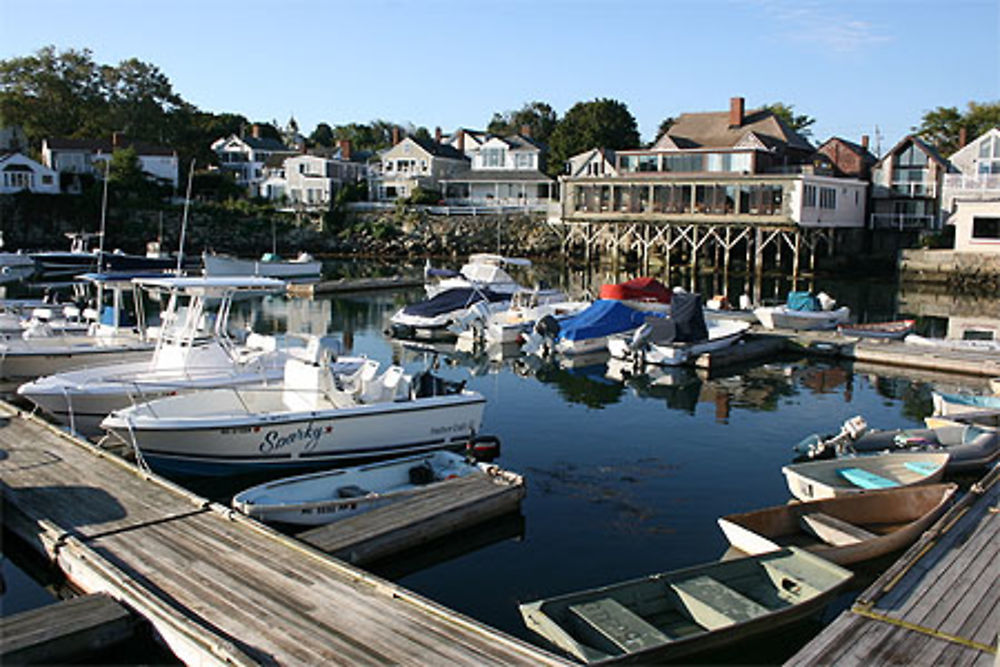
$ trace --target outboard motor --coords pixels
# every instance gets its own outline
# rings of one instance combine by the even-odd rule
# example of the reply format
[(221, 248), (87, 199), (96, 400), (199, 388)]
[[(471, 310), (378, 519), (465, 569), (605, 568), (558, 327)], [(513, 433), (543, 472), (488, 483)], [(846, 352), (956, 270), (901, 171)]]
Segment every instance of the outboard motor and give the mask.
[(549, 313), (538, 320), (534, 327), (535, 332), (546, 338), (554, 340), (558, 335), (561, 328), (557, 319)]
[(500, 454), (500, 441), (497, 436), (483, 435), (471, 437), (466, 446), (466, 455), (471, 459), (481, 462), (491, 462), (497, 458)]

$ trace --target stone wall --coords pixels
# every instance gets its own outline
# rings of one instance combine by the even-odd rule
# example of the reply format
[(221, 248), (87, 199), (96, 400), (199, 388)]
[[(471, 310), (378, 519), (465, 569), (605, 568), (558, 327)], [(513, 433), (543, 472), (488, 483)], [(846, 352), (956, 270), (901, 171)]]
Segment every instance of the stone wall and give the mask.
[(902, 282), (918, 282), (947, 284), (949, 288), (962, 291), (1000, 294), (1000, 255), (962, 252), (951, 250), (902, 250), (900, 254), (900, 278)]

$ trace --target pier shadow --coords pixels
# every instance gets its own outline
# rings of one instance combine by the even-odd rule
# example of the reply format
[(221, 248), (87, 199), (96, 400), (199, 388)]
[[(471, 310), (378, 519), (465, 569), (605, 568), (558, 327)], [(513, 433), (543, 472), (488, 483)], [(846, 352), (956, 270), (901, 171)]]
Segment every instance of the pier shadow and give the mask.
[(31, 520), (46, 519), (68, 532), (79, 532), (81, 537), (86, 536), (80, 529), (97, 527), (127, 518), (127, 511), (113, 495), (100, 488), (76, 485), (70, 486), (64, 485), (30, 486), (13, 488), (0, 480), (0, 490), (4, 496), (3, 519), (6, 526), (11, 512), (16, 511)]

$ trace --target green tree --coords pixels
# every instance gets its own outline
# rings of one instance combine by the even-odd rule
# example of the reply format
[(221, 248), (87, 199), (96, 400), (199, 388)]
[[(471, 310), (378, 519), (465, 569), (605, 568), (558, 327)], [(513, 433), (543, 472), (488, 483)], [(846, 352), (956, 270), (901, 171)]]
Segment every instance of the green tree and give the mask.
[(334, 132), (331, 126), (324, 122), (320, 122), (309, 136), (309, 142), (314, 145), (325, 147), (332, 147), (335, 141)]
[(521, 133), (523, 128), (527, 127), (533, 139), (543, 144), (548, 144), (551, 135), (558, 121), (558, 116), (549, 104), (539, 101), (527, 102), (520, 110), (500, 112), (495, 113), (487, 127), (488, 133), (504, 136)]
[(948, 156), (958, 150), (961, 128), (965, 127), (968, 141), (993, 128), (1000, 126), (1000, 102), (989, 102), (979, 103), (969, 101), (966, 113), (962, 113), (955, 107), (940, 107), (924, 113), (920, 127), (911, 129), (923, 139), (930, 143), (943, 155)]
[(576, 104), (566, 112), (553, 131), (549, 139), (550, 158), (548, 166), (548, 173), (554, 176), (562, 172), (564, 163), (572, 156), (589, 149), (600, 147), (617, 150), (621, 149), (638, 148), (640, 141), (636, 121), (624, 103), (605, 98)]
[(794, 114), (794, 105), (786, 105), (780, 102), (769, 104), (761, 107), (772, 112), (790, 128), (804, 138), (810, 138), (813, 132), (809, 129), (817, 120), (805, 114)]

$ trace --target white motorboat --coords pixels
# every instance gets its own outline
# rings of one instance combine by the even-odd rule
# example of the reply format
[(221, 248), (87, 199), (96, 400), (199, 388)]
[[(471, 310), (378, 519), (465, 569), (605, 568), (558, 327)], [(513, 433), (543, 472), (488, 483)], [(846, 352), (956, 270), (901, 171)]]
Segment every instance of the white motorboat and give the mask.
[(429, 299), (440, 293), (451, 289), (476, 287), (485, 288), (497, 293), (510, 295), (523, 288), (503, 267), (510, 266), (531, 267), (531, 261), (524, 258), (512, 258), (490, 253), (477, 253), (471, 255), (458, 272), (430, 267), (429, 261), (424, 267), (425, 289)]
[(540, 319), (526, 337), (523, 348), (526, 352), (544, 355), (552, 352), (564, 355), (585, 355), (596, 352), (606, 352), (609, 336), (633, 331), (643, 324), (647, 318), (658, 316), (646, 311), (637, 310), (618, 300), (599, 299), (581, 311), (560, 321), (547, 316)]
[[(26, 310), (22, 308), (10, 307), (0, 304), (0, 335), (8, 337), (17, 337), (26, 335), (30, 337), (47, 336), (57, 334), (85, 334), (93, 322), (86, 319), (79, 307), (74, 304), (51, 304), (39, 303)], [(89, 311), (93, 315), (96, 311)]]
[(30, 257), (34, 260), (40, 273), (48, 275), (74, 275), (96, 269), (99, 255), (99, 251), (90, 249), (89, 245), (93, 239), (98, 239), (103, 235), (99, 233), (93, 233), (80, 232), (64, 234), (70, 241), (70, 249), (66, 251), (44, 251), (31, 253)]
[[(229, 313), (233, 300), (244, 295), (261, 294), (284, 289), (285, 283), (276, 279), (248, 277), (220, 278), (190, 277), (166, 277), (135, 280), (141, 288), (167, 291), (169, 299), (161, 319), (168, 324), (159, 337), (151, 359), (103, 365), (58, 373), (39, 378), (20, 387), (17, 392), (73, 430), (87, 436), (100, 435), (100, 421), (113, 410), (160, 397), (201, 389), (276, 381), (282, 378), (288, 343), (301, 345), (301, 341), (251, 333), (241, 345), (228, 334)], [(205, 321), (213, 321), (211, 339), (206, 341), (203, 335)]]
[(32, 275), (36, 269), (36, 263), (30, 255), (19, 252), (0, 252), (0, 283), (16, 282), (24, 279)]
[(81, 277), (96, 285), (97, 296), (95, 302), (98, 307), (85, 309), (82, 316), (91, 323), (85, 333), (61, 333), (42, 326), (25, 330), (21, 338), (10, 338), (0, 343), (0, 377), (11, 379), (31, 378), (102, 363), (147, 359), (152, 355), (154, 344), (145, 325), (145, 316), (138, 293), (134, 289), (131, 274), (86, 274)]
[(983, 395), (959, 393), (948, 393), (933, 391), (932, 396), (934, 414), (938, 416), (947, 416), (990, 411), (1000, 413), (1000, 395)]
[(455, 323), (471, 316), (485, 318), (508, 307), (511, 294), (494, 292), (486, 288), (474, 287), (457, 287), (440, 292), (430, 299), (405, 306), (391, 316), (387, 333), (394, 338), (428, 340), (454, 339), (457, 334), (452, 328)]
[(699, 355), (727, 347), (736, 343), (751, 326), (748, 322), (726, 319), (708, 321), (704, 318), (700, 295), (685, 293), (674, 294), (670, 317), (651, 317), (630, 336), (621, 334), (609, 337), (607, 346), (612, 357), (632, 361), (637, 364), (650, 364), (672, 366), (693, 362)]
[(232, 507), (252, 517), (264, 521), (313, 526), (326, 524), (393, 503), (402, 502), (421, 490), (436, 486), (458, 477), (481, 476), (506, 486), (523, 486), (523, 478), (489, 463), (478, 463), (462, 455), (447, 450), (438, 450), (429, 453), (381, 461), (355, 467), (334, 469), (279, 479), (249, 488), (233, 496)]
[(464, 383), (451, 383), (425, 372), (409, 377), (399, 365), (381, 371), (378, 362), (361, 358), (331, 360), (327, 349), (313, 342), (302, 352), (293, 351), (285, 365), (283, 381), (271, 384), (208, 390), (159, 399), (112, 412), (100, 424), (117, 439), (133, 447), (152, 469), (183, 475), (209, 475), (268, 469), (302, 468), (362, 461), (459, 446), (479, 431), (486, 399), (481, 394), (464, 389)]
[(808, 292), (790, 292), (786, 303), (776, 306), (764, 306), (756, 308), (753, 312), (762, 325), (768, 329), (821, 330), (833, 330), (839, 325), (847, 322), (850, 317), (850, 309), (845, 306), (836, 308), (836, 302), (824, 293), (814, 296)]
[(322, 271), (322, 262), (313, 258), (309, 253), (303, 252), (292, 260), (282, 260), (273, 253), (266, 253), (258, 260), (244, 259), (206, 251), (203, 255), (204, 274), (211, 277), (230, 276), (253, 276), (288, 279), (293, 278), (318, 278)]
[(904, 339), (905, 344), (932, 349), (941, 349), (974, 352), (1000, 353), (1000, 340), (953, 339), (924, 337), (910, 332)]
[(565, 293), (560, 290), (550, 289), (523, 289), (514, 293), (507, 308), (490, 313), (483, 303), (476, 305), (454, 323), (451, 330), (457, 330), (459, 337), (465, 337), (489, 344), (501, 344), (516, 343), (541, 317), (550, 316), (560, 321), (581, 311), (590, 304), (585, 301), (571, 301)]

